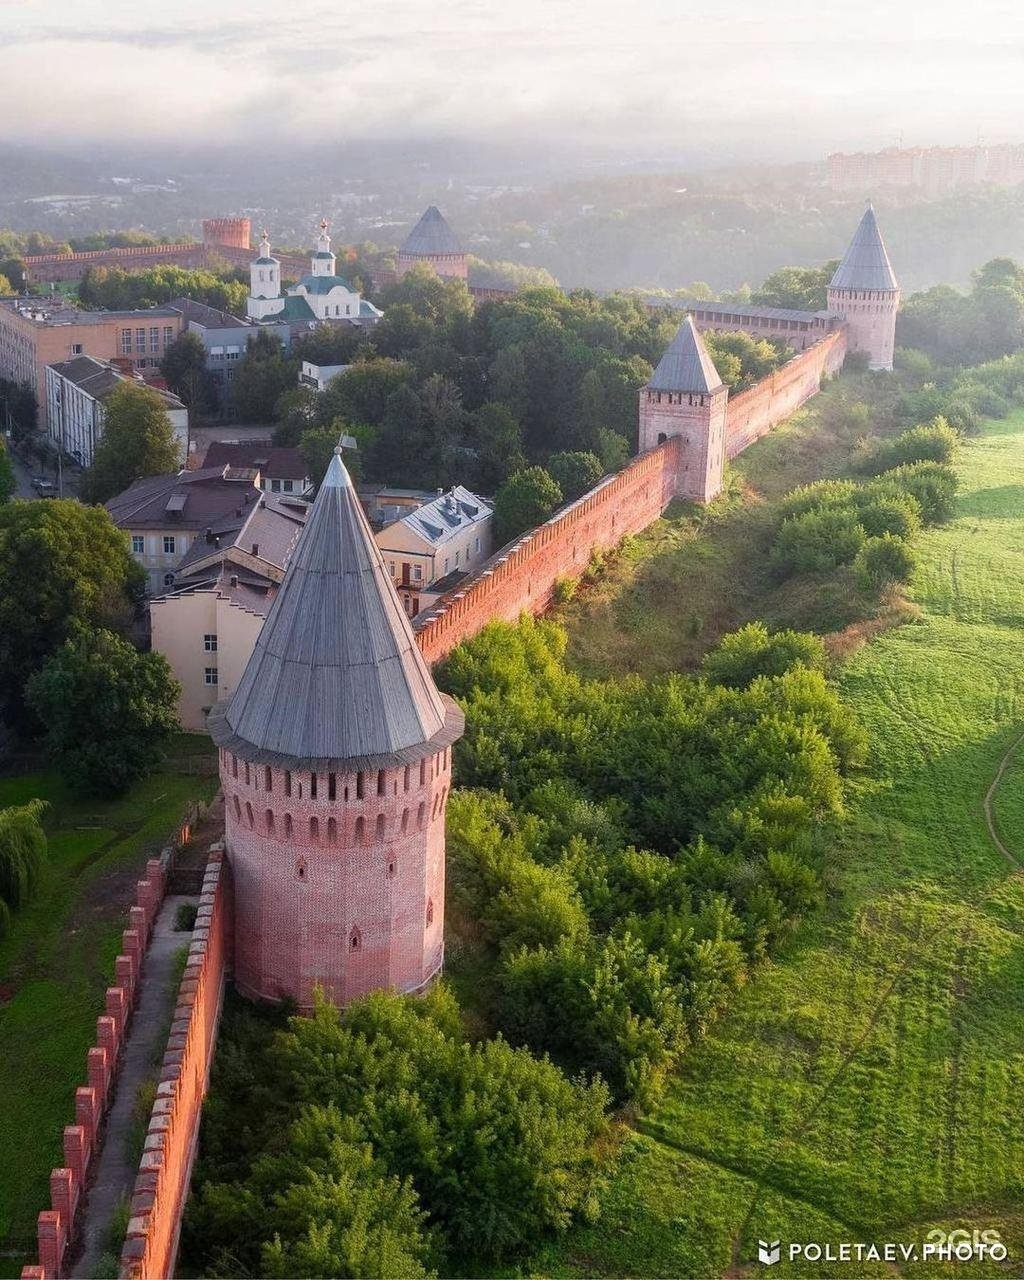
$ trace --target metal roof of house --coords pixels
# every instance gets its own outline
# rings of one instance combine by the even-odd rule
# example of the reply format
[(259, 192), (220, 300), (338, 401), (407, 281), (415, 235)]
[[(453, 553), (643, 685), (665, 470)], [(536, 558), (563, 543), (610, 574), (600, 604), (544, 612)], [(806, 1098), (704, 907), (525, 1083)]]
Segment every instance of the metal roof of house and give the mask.
[(237, 316), (223, 310), (186, 297), (177, 297), (167, 304), (169, 308), (179, 312), (186, 321), (205, 329), (222, 329), (251, 327), (251, 321)]
[[(491, 517), (493, 510), (491, 505), (461, 486), (455, 486), (448, 492), (422, 505), (390, 526), (401, 525), (433, 545), (440, 545), (469, 527)], [(386, 529), (379, 544), (386, 546)]]
[(648, 384), (650, 389), (658, 391), (675, 391), (707, 394), (721, 389), (724, 384), (694, 324), (692, 317), (687, 315), (674, 338), (662, 356)]
[(830, 283), (830, 288), (864, 290), (897, 291), (899, 287), (877, 224), (873, 208), (869, 203), (846, 252)]
[(203, 463), (203, 467), (222, 466), (257, 468), (264, 477), (298, 480), (309, 480), (309, 468), (303, 459), (300, 449), (295, 446), (274, 446), (265, 441), (232, 442), (213, 441), (208, 447)]
[[(242, 518), (251, 506), (263, 496), (250, 480), (226, 478), (226, 467), (213, 467), (141, 479), (105, 504), (114, 522), (122, 529), (167, 528), (174, 526), (184, 529), (204, 529), (223, 519)], [(179, 511), (172, 516), (168, 515), (168, 504), (174, 495), (182, 495), (185, 499)]]
[(335, 275), (314, 275), (310, 274), (303, 277), (295, 288), (304, 289), (307, 293), (319, 295), (328, 293), (337, 288), (342, 288), (351, 292), (351, 287), (345, 278)]
[(462, 254), (464, 250), (447, 222), (437, 207), (432, 205), (423, 214), (401, 247), (400, 252), (404, 254), (428, 256)]
[(410, 762), (447, 745), (460, 734), (464, 718), (454, 703), (438, 694), (376, 545), (339, 452), (333, 457), (304, 530), (289, 561), (282, 584), (231, 702), (219, 704), (210, 714), (209, 727), (216, 743), (245, 758), (289, 768), (372, 768)]

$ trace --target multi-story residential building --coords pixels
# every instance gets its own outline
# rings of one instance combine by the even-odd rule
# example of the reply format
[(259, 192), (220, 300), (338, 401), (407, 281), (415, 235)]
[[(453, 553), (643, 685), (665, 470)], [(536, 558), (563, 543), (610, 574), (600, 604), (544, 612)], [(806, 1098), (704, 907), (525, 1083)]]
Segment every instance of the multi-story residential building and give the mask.
[[(206, 351), (206, 367), (215, 388), (218, 404), (225, 405), (230, 404), (235, 371), (238, 362), (245, 354), (248, 341), (255, 335), (255, 328), (252, 321), (187, 298), (176, 298), (166, 305), (181, 316), (182, 331), (195, 333), (200, 339)], [(260, 326), (271, 331), (287, 350), (291, 342), (292, 330), (290, 325), (283, 323)]]
[[(141, 378), (130, 376), (109, 362), (83, 355), (46, 367), (46, 418), (49, 436), (55, 447), (74, 458), (83, 466), (91, 465), (95, 448), (103, 434), (106, 400), (117, 387), (129, 382), (142, 382)], [(189, 413), (179, 398), (167, 390), (153, 387), (153, 391), (162, 398), (179, 447), (179, 463), (184, 464), (189, 450)]]
[(314, 480), (308, 473), (308, 468), (298, 447), (274, 447), (265, 441), (216, 441), (210, 444), (202, 463), (203, 467), (226, 466), (233, 468), (250, 468), (258, 472), (258, 483), (265, 493), (300, 496), (305, 495), (313, 488)]
[(0, 301), (0, 377), (30, 386), (36, 394), (41, 426), (47, 427), (46, 367), (85, 355), (101, 360), (123, 359), (140, 372), (157, 368), (167, 347), (174, 341), (182, 329), (182, 314), (170, 308), (160, 307), (147, 310), (98, 312), (83, 310), (56, 299), (19, 298)]
[[(141, 479), (105, 504), (114, 522), (130, 536), (132, 555), (146, 572), (148, 594), (158, 595), (174, 586), (176, 572), (197, 539), (215, 538), (218, 523), (240, 519), (265, 496), (257, 484), (260, 475), (251, 469), (234, 469), (222, 466)], [(259, 546), (249, 548), (254, 559), (259, 559)]]
[(491, 554), (493, 513), (491, 505), (461, 486), (457, 486), (376, 533), (375, 538), (396, 589), (410, 618), (432, 603), (457, 580), (451, 575), (464, 575), (483, 563)]
[(183, 728), (204, 731), (209, 707), (234, 692), (284, 575), (285, 566), (308, 514), (307, 504), (295, 498), (267, 496), (247, 505), (240, 516), (234, 509), (192, 541), (175, 574), (173, 587), (150, 602), (152, 648), (165, 656), (182, 689), (178, 710)]

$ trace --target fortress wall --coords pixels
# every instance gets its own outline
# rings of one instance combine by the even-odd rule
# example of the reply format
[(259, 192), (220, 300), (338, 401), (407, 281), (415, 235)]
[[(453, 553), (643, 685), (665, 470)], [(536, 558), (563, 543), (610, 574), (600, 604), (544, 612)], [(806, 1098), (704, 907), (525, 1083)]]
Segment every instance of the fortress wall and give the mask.
[[(135, 904), (129, 909), (129, 926), (122, 934), (122, 953), (115, 959), (115, 983), (106, 992), (103, 1012), (97, 1020), (97, 1042), (87, 1052), (86, 1084), (74, 1092), (74, 1123), (65, 1127), (63, 1134), (64, 1165), (52, 1170), (50, 1177), (51, 1208), (40, 1212), (37, 1220), (38, 1264), (23, 1267), (22, 1280), (52, 1280), (66, 1274), (65, 1263), (73, 1239), (77, 1214), (92, 1164), (98, 1156), (103, 1140), (103, 1121), (113, 1097), (113, 1083), (133, 1012), (148, 941), (164, 895), (173, 848), (167, 847), (158, 858), (147, 861), (145, 878), (137, 882)], [(199, 810), (193, 807), (177, 832), (177, 843), (186, 843)]]
[(117, 267), (127, 271), (140, 271), (167, 264), (188, 268), (198, 268), (206, 265), (208, 250), (202, 243), (168, 245), (134, 246), (65, 254), (51, 254), (28, 256), (22, 259), (26, 280), (30, 282), (59, 282), (81, 280), (88, 269), (94, 267)]
[(130, 1206), (131, 1215), (121, 1259), (121, 1280), (160, 1280), (173, 1275), (181, 1223), (199, 1131), (201, 1107), (208, 1084), (230, 958), (233, 910), (229, 865), (220, 846), (213, 846), (205, 875), (195, 927), (174, 1013), (154, 1104)]
[(726, 455), (730, 460), (790, 415), (819, 391), (822, 379), (838, 372), (842, 365), (847, 349), (847, 331), (844, 327), (829, 334), (746, 391), (728, 399), (726, 414)]
[[(512, 622), (524, 611), (536, 615), (548, 608), (557, 578), (578, 576), (585, 570), (592, 552), (613, 548), (624, 536), (642, 531), (662, 514), (675, 492), (675, 476), (680, 463), (680, 441), (677, 436), (638, 457), (545, 523), (497, 552), (460, 587), (417, 616), (413, 623), (419, 648), (428, 662), (438, 662), (462, 641), (473, 636), (493, 618)], [(733, 458), (791, 414), (819, 391), (822, 378), (840, 371), (846, 352), (846, 329), (836, 329), (744, 393), (730, 399), (726, 407), (726, 457)]]
[(613, 548), (625, 535), (638, 533), (659, 517), (672, 496), (679, 443), (675, 438), (635, 458), (624, 470), (601, 481), (597, 486), (543, 524), (497, 552), (465, 584), (414, 619), (417, 642), (427, 662), (437, 662), (463, 640), (477, 633), (487, 622), (496, 619), (514, 621), (524, 611), (538, 615), (549, 606), (555, 581), (561, 577), (575, 577), (585, 572), (592, 552)]

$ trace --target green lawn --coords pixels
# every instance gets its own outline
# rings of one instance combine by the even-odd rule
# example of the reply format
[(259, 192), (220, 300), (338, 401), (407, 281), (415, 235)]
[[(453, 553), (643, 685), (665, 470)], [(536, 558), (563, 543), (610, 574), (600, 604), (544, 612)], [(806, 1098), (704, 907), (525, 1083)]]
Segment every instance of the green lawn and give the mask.
[[(597, 1223), (542, 1250), (529, 1264), (530, 1272), (555, 1275), (731, 1276), (949, 1274), (950, 1263), (757, 1265), (757, 1239), (911, 1242), (933, 1227), (997, 1228), (1011, 1251), (1009, 1267), (958, 1263), (957, 1274), (1020, 1274), (1024, 1228), (1024, 874), (997, 850), (987, 831), (982, 802), (1004, 755), (1024, 729), (1024, 412), (966, 445), (960, 466), (963, 489), (957, 521), (920, 539), (922, 562), (910, 592), (922, 610), (919, 620), (886, 632), (859, 649), (838, 677), (871, 736), (870, 765), (853, 789), (848, 823), (832, 835), (831, 905), (786, 957), (758, 973), (729, 1014), (689, 1057), (663, 1102), (628, 1139)], [(1024, 866), (1024, 744), (1007, 769), (992, 805), (998, 834)], [(690, 540), (689, 556), (726, 559), (715, 533)], [(640, 560), (619, 582), (626, 595), (643, 588), (649, 568)], [(575, 652), (584, 665), (600, 665), (599, 649), (578, 638)], [(662, 604), (647, 633), (669, 634), (671, 608)], [(639, 644), (628, 659), (643, 670), (659, 669), (661, 656), (643, 663)], [(614, 583), (599, 606), (611, 618), (618, 605)]]
[[(48, 1205), (48, 1174), (61, 1160), (61, 1128), (73, 1119), (73, 1090), (85, 1080), (86, 1049), (94, 1042), (96, 1017), (102, 1012), (103, 993), (110, 980), (134, 885), (147, 860), (166, 843), (191, 798), (212, 796), (216, 780), (167, 770), (143, 781), (124, 799), (108, 803), (74, 801), (54, 774), (47, 773), (0, 778), (0, 807), (38, 796), (48, 800), (49, 864), (40, 895), (15, 917), (10, 935), (0, 942), (0, 1276), (16, 1276), (34, 1245), (36, 1214)], [(196, 741), (183, 739), (176, 750), (183, 754), (198, 750)]]

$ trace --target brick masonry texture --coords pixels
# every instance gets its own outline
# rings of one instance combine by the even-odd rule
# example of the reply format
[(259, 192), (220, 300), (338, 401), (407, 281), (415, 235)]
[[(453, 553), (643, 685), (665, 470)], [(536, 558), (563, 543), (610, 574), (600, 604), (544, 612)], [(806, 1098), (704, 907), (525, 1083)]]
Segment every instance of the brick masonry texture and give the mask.
[[(91, 1166), (99, 1152), (103, 1137), (102, 1122), (112, 1096), (112, 1085), (135, 1003), (146, 946), (163, 897), (172, 850), (168, 847), (159, 858), (148, 861), (145, 878), (137, 882), (135, 904), (129, 910), (129, 926), (122, 935), (122, 953), (115, 959), (115, 984), (106, 990), (103, 1013), (97, 1019), (97, 1044), (87, 1051), (86, 1085), (76, 1089), (74, 1097), (74, 1123), (65, 1127), (63, 1134), (64, 1165), (53, 1170), (50, 1177), (51, 1207), (38, 1215), (38, 1264), (23, 1267), (22, 1280), (53, 1280), (66, 1274), (65, 1265), (74, 1234), (76, 1217)], [(193, 810), (178, 830), (178, 843), (187, 842), (198, 811)]]
[(232, 901), (230, 869), (219, 844), (212, 847), (185, 969), (180, 985), (158, 1087), (130, 1205), (130, 1218), (121, 1258), (120, 1276), (125, 1280), (162, 1279), (173, 1275), (182, 1217), (198, 1135), (202, 1101), (208, 1085), (231, 950), (232, 928)]

